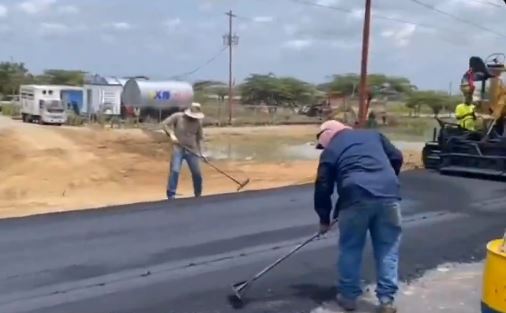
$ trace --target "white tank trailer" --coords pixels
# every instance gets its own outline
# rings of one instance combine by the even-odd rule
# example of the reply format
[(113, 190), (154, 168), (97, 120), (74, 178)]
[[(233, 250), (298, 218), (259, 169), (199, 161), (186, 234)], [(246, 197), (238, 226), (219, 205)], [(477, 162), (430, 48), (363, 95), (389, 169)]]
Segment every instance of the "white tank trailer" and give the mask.
[(137, 109), (142, 120), (149, 118), (157, 120), (163, 119), (171, 114), (181, 110), (189, 106), (193, 100), (194, 93), (192, 85), (186, 82), (174, 81), (162, 81), (140, 80), (132, 78), (125, 83), (122, 96), (122, 101), (125, 107)]

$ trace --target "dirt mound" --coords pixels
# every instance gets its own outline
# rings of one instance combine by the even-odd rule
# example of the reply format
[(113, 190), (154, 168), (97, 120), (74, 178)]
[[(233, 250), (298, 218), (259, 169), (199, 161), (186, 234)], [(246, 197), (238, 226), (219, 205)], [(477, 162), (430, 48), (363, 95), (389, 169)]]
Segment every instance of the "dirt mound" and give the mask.
[[(0, 181), (0, 217), (24, 216), (32, 214), (77, 209), (98, 207), (119, 204), (164, 199), (170, 155), (170, 148), (164, 135), (136, 130), (114, 130), (55, 127), (43, 127), (29, 125), (25, 127), (18, 127), (0, 130)], [(253, 179), (247, 189), (261, 189), (303, 182), (310, 180), (314, 167), (314, 161), (285, 164), (268, 164), (221, 162), (217, 164), (241, 179), (246, 178), (245, 172)], [(203, 164), (205, 185), (204, 194), (234, 192), (236, 185)], [(191, 180), (185, 167), (182, 174), (179, 191), (182, 196), (192, 196)]]

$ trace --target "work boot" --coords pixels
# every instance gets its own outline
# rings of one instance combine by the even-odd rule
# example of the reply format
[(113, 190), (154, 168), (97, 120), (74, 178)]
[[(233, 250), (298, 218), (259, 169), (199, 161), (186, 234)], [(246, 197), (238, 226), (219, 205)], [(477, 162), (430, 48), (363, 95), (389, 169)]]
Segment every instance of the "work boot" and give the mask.
[(339, 294), (338, 294), (336, 298), (336, 300), (339, 306), (340, 306), (347, 311), (354, 311), (357, 309), (357, 305), (356, 300), (347, 299)]
[(380, 313), (397, 313), (397, 309), (394, 305), (394, 304), (390, 302), (388, 303), (382, 303), (378, 308), (377, 312)]
[(167, 191), (166, 193), (168, 201), (169, 200), (175, 200), (176, 196), (175, 198), (175, 195), (172, 195), (171, 192)]

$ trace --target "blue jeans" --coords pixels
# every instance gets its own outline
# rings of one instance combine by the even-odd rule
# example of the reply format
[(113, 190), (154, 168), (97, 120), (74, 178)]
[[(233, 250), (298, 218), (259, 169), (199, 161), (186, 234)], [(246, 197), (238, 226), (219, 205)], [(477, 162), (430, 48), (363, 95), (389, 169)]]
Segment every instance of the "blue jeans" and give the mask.
[(200, 166), (199, 158), (186, 150), (176, 146), (174, 146), (170, 165), (170, 172), (168, 180), (167, 189), (167, 197), (171, 199), (175, 198), (178, 184), (179, 176), (182, 166), (183, 160), (186, 160), (190, 170), (192, 177), (194, 190), (194, 194), (196, 197), (200, 197), (202, 193), (202, 176)]
[(339, 213), (339, 226), (340, 232), (338, 266), (339, 277), (338, 284), (338, 291), (344, 298), (355, 300), (363, 293), (360, 284), (360, 273), (362, 262), (362, 254), (366, 242), (367, 230), (371, 234), (377, 277), (376, 295), (381, 303), (390, 303), (394, 301), (394, 297), (398, 289), (398, 269), (399, 249), (402, 231), (401, 222), (401, 211), (399, 202), (380, 200), (373, 200), (364, 202), (342, 209)]

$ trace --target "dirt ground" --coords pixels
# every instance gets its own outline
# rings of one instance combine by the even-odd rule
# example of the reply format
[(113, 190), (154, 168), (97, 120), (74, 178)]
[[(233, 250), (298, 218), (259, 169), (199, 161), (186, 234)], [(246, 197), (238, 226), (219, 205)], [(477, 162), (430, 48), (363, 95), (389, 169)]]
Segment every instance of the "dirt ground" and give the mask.
[[(159, 200), (164, 199), (170, 155), (170, 147), (164, 134), (138, 130), (121, 130), (41, 126), (8, 121), (1, 117), (4, 123), (0, 127), (0, 210), (0, 218), (17, 217), (52, 212), (102, 207), (112, 205)], [(243, 190), (256, 190), (311, 182), (314, 178), (317, 160), (293, 160), (285, 162), (227, 161), (216, 160), (216, 164), (241, 179), (251, 177), (251, 183)], [(277, 126), (275, 127), (206, 129), (208, 144), (220, 139), (222, 135), (232, 135), (246, 142), (273, 137), (300, 138), (314, 136), (316, 126)], [(235, 192), (236, 185), (203, 164), (204, 178), (204, 194), (211, 194)], [(191, 178), (185, 164), (180, 180), (179, 197), (192, 196)], [(405, 151), (407, 169), (419, 166), (419, 153), (415, 151)]]

